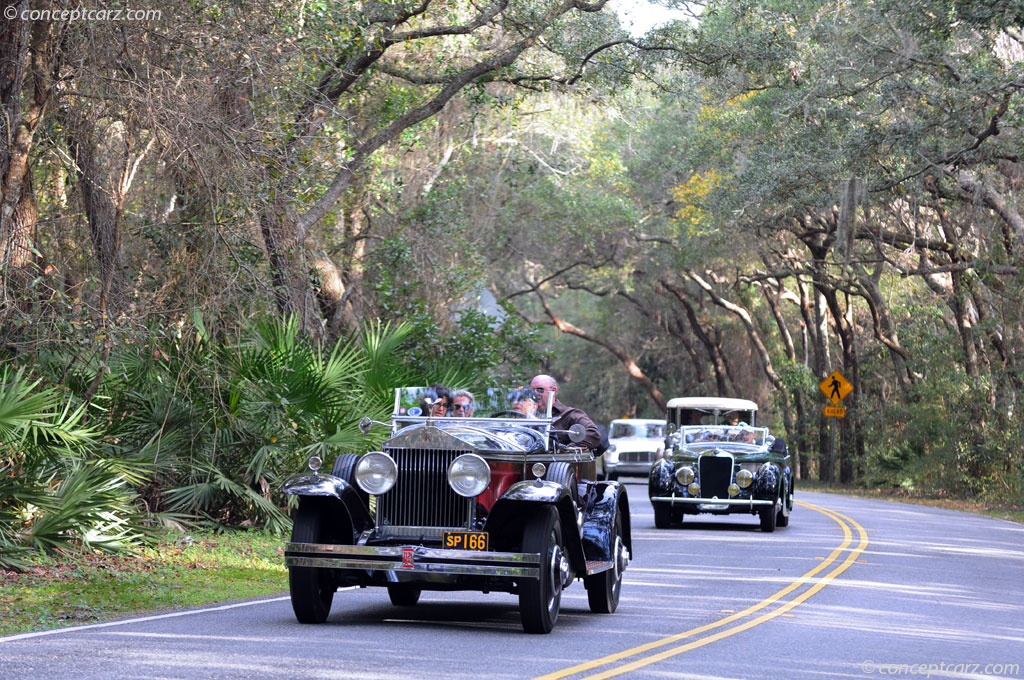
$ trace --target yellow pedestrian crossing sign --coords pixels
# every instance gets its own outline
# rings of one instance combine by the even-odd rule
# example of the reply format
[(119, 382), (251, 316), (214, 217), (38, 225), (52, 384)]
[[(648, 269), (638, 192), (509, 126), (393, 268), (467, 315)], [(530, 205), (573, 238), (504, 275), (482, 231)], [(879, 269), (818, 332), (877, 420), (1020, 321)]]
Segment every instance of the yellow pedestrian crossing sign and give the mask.
[(852, 391), (853, 387), (840, 371), (837, 370), (833, 372), (819, 384), (819, 388), (832, 404), (838, 406), (841, 401)]

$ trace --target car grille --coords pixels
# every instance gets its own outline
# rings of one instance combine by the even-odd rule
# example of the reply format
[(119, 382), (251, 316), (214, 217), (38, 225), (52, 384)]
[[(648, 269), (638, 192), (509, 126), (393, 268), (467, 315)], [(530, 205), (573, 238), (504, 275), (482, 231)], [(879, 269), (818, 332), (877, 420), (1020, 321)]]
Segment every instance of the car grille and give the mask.
[(654, 458), (654, 454), (651, 452), (639, 451), (641, 452), (623, 452), (619, 454), (619, 462), (643, 462), (641, 463), (653, 462)]
[(377, 499), (377, 525), (390, 534), (430, 534), (439, 532), (402, 531), (402, 528), (471, 528), (473, 505), (474, 501), (460, 496), (453, 491), (447, 480), (447, 470), (451, 462), (463, 452), (453, 450), (402, 449), (384, 449), (396, 462), (398, 469), (397, 482), (391, 490)]
[(700, 495), (704, 498), (718, 497), (723, 499), (729, 498), (728, 487), (732, 480), (733, 456), (713, 456), (709, 455), (700, 457), (699, 464), (699, 480), (701, 488)]

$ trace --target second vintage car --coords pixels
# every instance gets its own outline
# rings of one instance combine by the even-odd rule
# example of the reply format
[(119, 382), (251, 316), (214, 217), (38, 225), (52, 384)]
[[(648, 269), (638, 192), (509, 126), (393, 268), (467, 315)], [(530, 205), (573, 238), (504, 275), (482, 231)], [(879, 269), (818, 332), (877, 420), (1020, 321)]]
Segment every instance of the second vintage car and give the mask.
[(794, 478), (784, 440), (771, 437), (767, 428), (753, 426), (757, 405), (747, 400), (715, 398), (672, 399), (668, 404), (668, 456), (656, 462), (650, 472), (648, 490), (654, 510), (656, 527), (665, 528), (682, 521), (687, 514), (724, 514), (745, 513), (759, 516), (761, 531), (771, 532), (788, 525), (794, 501), (793, 492)]
[[(559, 614), (562, 589), (582, 579), (591, 611), (611, 614), (618, 606), (623, 575), (631, 556), (630, 514), (626, 491), (618, 482), (593, 480), (593, 454), (570, 443), (583, 439), (582, 425), (563, 433), (553, 429), (549, 403), (541, 416), (524, 418), (504, 401), (505, 390), (490, 390), (470, 417), (431, 417), (429, 388), (399, 388), (390, 425), (390, 435), (379, 451), (340, 455), (329, 474), (320, 471), (320, 459), (310, 458), (309, 472), (287, 479), (282, 491), (299, 497), (292, 536), (284, 551), (293, 610), (300, 623), (320, 623), (327, 619), (336, 590), (343, 586), (378, 586), (386, 589), (394, 606), (414, 606), (424, 590), (498, 591), (517, 595), (523, 630), (534, 633), (550, 632)], [(360, 427), (367, 432), (372, 424), (364, 419)]]

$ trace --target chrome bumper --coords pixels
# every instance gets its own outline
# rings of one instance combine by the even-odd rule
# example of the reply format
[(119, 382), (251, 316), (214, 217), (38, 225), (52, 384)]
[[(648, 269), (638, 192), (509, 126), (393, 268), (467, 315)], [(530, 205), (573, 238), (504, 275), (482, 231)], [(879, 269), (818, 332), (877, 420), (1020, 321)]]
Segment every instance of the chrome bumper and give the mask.
[(540, 555), (535, 553), (486, 552), (480, 551), (452, 550), (411, 545), (401, 546), (369, 546), (297, 543), (288, 542), (285, 547), (285, 566), (349, 569), (372, 571), (391, 571), (410, 574), (459, 574), (464, 575), (539, 578)]
[(715, 506), (737, 506), (750, 508), (764, 506), (774, 506), (777, 502), (770, 500), (742, 499), (695, 498), (669, 497), (650, 497), (651, 502), (665, 502), (674, 504), (697, 505), (705, 505), (714, 507)]

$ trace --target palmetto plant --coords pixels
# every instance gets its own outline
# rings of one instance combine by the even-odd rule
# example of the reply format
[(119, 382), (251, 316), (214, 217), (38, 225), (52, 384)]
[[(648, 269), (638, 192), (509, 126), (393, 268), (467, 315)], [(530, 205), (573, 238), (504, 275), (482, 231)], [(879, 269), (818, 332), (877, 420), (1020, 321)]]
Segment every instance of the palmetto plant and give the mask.
[(4, 366), (0, 371), (0, 568), (20, 568), (29, 554), (37, 549), (52, 552), (78, 545), (107, 550), (120, 549), (136, 541), (141, 533), (141, 519), (134, 502), (136, 496), (124, 471), (106, 461), (99, 453), (99, 434), (96, 429), (82, 425), (83, 409), (73, 409), (54, 389), (41, 389), (39, 381), (28, 381), (23, 373)]
[[(200, 315), (193, 314), (193, 324), (169, 336), (155, 333), (150, 345), (122, 344), (112, 351), (106, 366), (90, 366), (86, 372), (103, 371), (99, 388), (87, 407), (72, 408), (76, 394), (66, 398), (7, 368), (0, 375), (0, 567), (17, 567), (31, 551), (54, 551), (74, 544), (113, 551), (130, 545), (144, 534), (145, 526), (169, 522), (208, 521), (219, 525), (260, 524), (271, 530), (286, 531), (290, 524), (279, 489), (285, 477), (302, 469), (304, 461), (314, 453), (329, 462), (340, 453), (369, 451), (384, 435), (380, 429), (364, 436), (356, 426), (363, 415), (380, 421), (390, 415), (396, 387), (437, 382), (471, 388), (480, 381), (468, 368), (435, 363), (428, 370), (409, 361), (410, 325), (374, 323), (327, 348), (304, 337), (293, 320), (255, 322), (238, 341), (212, 340)], [(94, 380), (87, 375), (71, 382), (71, 391), (81, 392)]]
[(383, 434), (363, 435), (357, 426), (360, 417), (386, 418), (392, 406), (394, 387), (435, 382), (472, 384), (465, 370), (443, 369), (422, 376), (404, 360), (411, 328), (405, 324), (369, 324), (359, 333), (327, 347), (306, 339), (293, 319), (254, 322), (240, 342), (212, 344), (199, 318), (192, 332), (186, 332), (153, 354), (131, 353), (113, 359), (111, 371), (103, 386), (109, 431), (123, 455), (147, 461), (154, 475), (141, 491), (149, 509), (181, 518), (201, 518), (221, 524), (259, 524), (276, 531), (286, 531), (290, 523), (281, 506), (287, 501), (277, 493), (285, 477), (301, 469), (305, 460), (314, 453), (329, 462), (340, 453), (368, 451)]

